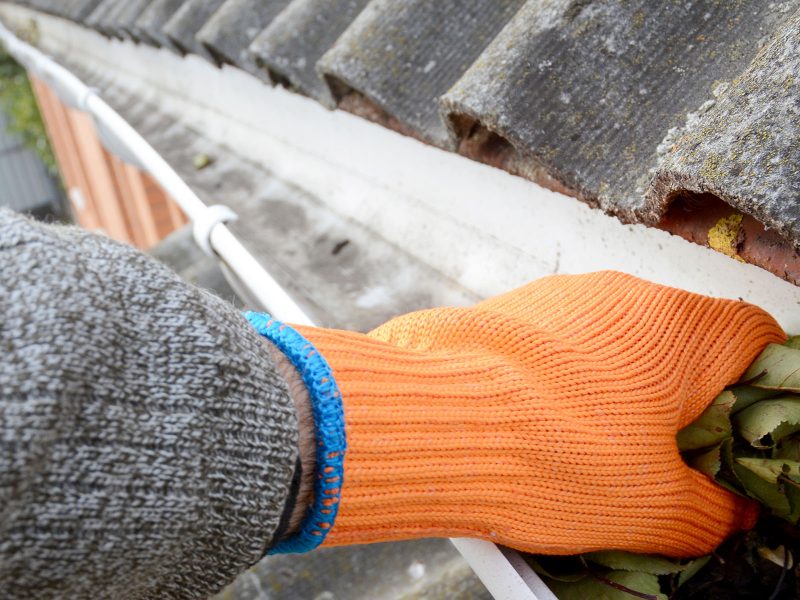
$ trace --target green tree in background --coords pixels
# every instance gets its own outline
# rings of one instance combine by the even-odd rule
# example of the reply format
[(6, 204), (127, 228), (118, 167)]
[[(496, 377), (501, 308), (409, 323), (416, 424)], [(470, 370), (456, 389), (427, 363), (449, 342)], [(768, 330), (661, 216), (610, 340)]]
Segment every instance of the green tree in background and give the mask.
[(7, 129), (9, 133), (18, 137), (26, 147), (35, 152), (40, 158), (51, 174), (58, 178), (58, 171), (56, 163), (36, 101), (29, 81), (25, 69), (15, 61), (4, 50), (0, 49), (0, 108), (8, 119)]

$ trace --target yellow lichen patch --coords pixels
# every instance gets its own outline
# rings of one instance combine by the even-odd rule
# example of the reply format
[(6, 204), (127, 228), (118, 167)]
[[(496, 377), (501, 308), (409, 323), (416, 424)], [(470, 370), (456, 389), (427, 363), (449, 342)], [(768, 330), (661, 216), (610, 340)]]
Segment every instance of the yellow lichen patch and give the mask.
[(737, 249), (743, 215), (739, 214), (734, 214), (727, 217), (720, 218), (715, 225), (709, 230), (707, 235), (708, 243), (711, 248), (728, 256), (740, 262), (745, 262), (738, 254)]
[(724, 173), (721, 167), (721, 163), (720, 159), (716, 154), (706, 157), (703, 165), (700, 170), (700, 174), (705, 178), (711, 181), (715, 181), (722, 177)]

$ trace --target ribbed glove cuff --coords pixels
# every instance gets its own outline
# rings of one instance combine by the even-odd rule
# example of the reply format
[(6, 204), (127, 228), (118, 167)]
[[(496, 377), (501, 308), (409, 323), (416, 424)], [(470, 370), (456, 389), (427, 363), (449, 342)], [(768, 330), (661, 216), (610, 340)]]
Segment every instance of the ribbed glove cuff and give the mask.
[(274, 319), (268, 314), (248, 312), (244, 315), (259, 333), (270, 341), (288, 358), (302, 378), (308, 391), (315, 427), (316, 449), (314, 499), (298, 531), (270, 549), (269, 554), (296, 553), (312, 550), (322, 543), (335, 522), (338, 510), (343, 477), (343, 464), (347, 445), (345, 436), (344, 417), (340, 392), (328, 363), (312, 344), (293, 328)]

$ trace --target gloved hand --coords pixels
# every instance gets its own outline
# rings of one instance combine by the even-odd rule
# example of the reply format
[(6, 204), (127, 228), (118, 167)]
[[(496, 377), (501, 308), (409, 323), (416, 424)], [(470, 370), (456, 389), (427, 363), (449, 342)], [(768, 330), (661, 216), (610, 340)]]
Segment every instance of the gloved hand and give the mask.
[(621, 273), (606, 272), (576, 276), (552, 276), (469, 308), (443, 308), (416, 312), (394, 319), (368, 334), (303, 327), (296, 328), (330, 364), (343, 401), (347, 443), (338, 515), (324, 542), (328, 546), (428, 537), (479, 537), (529, 552), (565, 555), (608, 548), (681, 557), (708, 553), (733, 531), (753, 524), (757, 508), (684, 465), (676, 447), (676, 432), (695, 419), (726, 385), (733, 383), (768, 343), (784, 341), (785, 335), (775, 321), (761, 309), (741, 302), (714, 299), (649, 283)]

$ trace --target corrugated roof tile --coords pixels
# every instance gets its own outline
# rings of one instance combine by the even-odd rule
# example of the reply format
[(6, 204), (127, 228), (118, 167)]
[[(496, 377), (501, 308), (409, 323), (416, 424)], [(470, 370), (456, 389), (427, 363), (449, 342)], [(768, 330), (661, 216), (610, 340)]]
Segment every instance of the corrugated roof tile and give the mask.
[(146, 10), (153, 0), (128, 0), (124, 9), (117, 14), (116, 22), (113, 25), (115, 35), (119, 37), (129, 37), (138, 41), (141, 35), (136, 27), (136, 23), (141, 15)]
[[(67, 0), (23, 0), (18, 3), (79, 20), (117, 34), (127, 32), (157, 45), (179, 44), (182, 51), (217, 57), (252, 71), (254, 62), (278, 81), (311, 96), (329, 107), (337, 105), (396, 129), (574, 195), (627, 221), (657, 224), (703, 244), (703, 228), (727, 209), (711, 201), (711, 195), (756, 218), (773, 231), (757, 233), (755, 224), (747, 219), (741, 255), (793, 281), (800, 281), (800, 256), (789, 245), (800, 248), (800, 83), (800, 0), (667, 0), (657, 3), (642, 0), (437, 0), (226, 0)], [(787, 246), (776, 247), (775, 232), (780, 232)], [(680, 198), (674, 211), (668, 208), (674, 198)]]
[(142, 13), (136, 21), (133, 26), (140, 40), (155, 46), (165, 47), (179, 51), (164, 31), (164, 27), (184, 3), (185, 0), (154, 0)]
[(217, 59), (219, 63), (230, 63), (244, 66), (251, 64), (251, 56), (247, 49), (259, 33), (272, 22), (275, 17), (289, 4), (290, 0), (227, 0), (222, 6), (202, 27), (196, 37)]
[(46, 4), (50, 7), (50, 11), (63, 17), (78, 21), (83, 21), (99, 5), (102, 0), (68, 0), (65, 2), (55, 3), (49, 2)]
[(95, 7), (99, 4), (101, 0), (73, 0), (67, 14), (70, 18), (77, 21), (81, 21), (87, 17)]
[(563, 0), (555, 3), (528, 2), (462, 79), (442, 98), (442, 107), (454, 136), (464, 146), (477, 137), (472, 153), (486, 151), (516, 173), (530, 176), (540, 168), (586, 201), (630, 221), (657, 221), (664, 208), (645, 201), (645, 194), (673, 134), (713, 102), (715, 90), (740, 76), (765, 42), (764, 37), (787, 18), (782, 8), (797, 6), (796, 1), (766, 3), (760, 0), (663, 2), (656, 5), (646, 0), (575, 2)]
[(85, 23), (87, 26), (97, 30), (105, 35), (108, 35), (106, 31), (106, 19), (116, 11), (126, 0), (103, 0), (86, 18)]
[(351, 89), (363, 95), (420, 137), (436, 145), (451, 146), (451, 141), (437, 111), (437, 99), (450, 88), (472, 64), (522, 4), (522, 0), (441, 0), (434, 2), (423, 0), (372, 0), (337, 42), (319, 61), (318, 68), (328, 78), (335, 98), (342, 99)]
[(250, 49), (257, 63), (270, 73), (271, 78), (314, 98), (328, 107), (336, 106), (328, 87), (316, 70), (316, 62), (335, 42), (367, 4), (369, 0), (293, 0), (254, 41)]
[(799, 246), (800, 236), (800, 10), (791, 15), (779, 31), (759, 53), (743, 73), (724, 86), (713, 103), (682, 136), (678, 137), (661, 162), (656, 176), (648, 192), (648, 206), (661, 207), (678, 191), (687, 190), (699, 193), (709, 192), (779, 232)]
[(164, 26), (164, 32), (177, 48), (187, 53), (193, 53), (203, 57), (210, 61), (215, 62), (214, 58), (206, 48), (195, 37), (197, 33), (222, 5), (225, 0), (190, 0), (183, 2), (180, 7)]
[(126, 37), (125, 32), (119, 27), (126, 13), (137, 0), (118, 0), (112, 9), (106, 13), (99, 24), (98, 29), (106, 35), (122, 39)]

